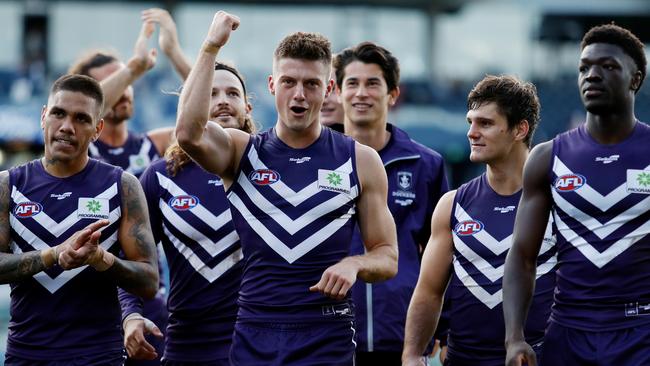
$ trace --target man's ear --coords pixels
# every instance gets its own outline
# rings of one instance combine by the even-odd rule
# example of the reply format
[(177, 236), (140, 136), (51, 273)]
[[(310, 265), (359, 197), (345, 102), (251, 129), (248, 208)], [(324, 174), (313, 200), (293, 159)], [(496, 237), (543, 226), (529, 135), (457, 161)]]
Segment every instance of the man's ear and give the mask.
[(271, 94), (271, 95), (275, 95), (275, 88), (274, 84), (273, 75), (269, 75), (268, 80), (268, 88)]
[(400, 90), (399, 87), (396, 86), (393, 90), (389, 91), (389, 105), (390, 107), (394, 106), (398, 99), (400, 94)]

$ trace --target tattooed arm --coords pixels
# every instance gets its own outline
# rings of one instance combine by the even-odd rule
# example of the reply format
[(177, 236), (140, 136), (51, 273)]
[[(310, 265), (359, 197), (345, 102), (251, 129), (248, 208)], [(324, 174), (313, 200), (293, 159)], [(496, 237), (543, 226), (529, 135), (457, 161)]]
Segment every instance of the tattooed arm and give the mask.
[(153, 298), (158, 290), (158, 269), (157, 254), (149, 220), (145, 197), (139, 182), (133, 175), (125, 172), (122, 176), (122, 217), (119, 232), (119, 238), (126, 260), (115, 258), (115, 262), (105, 271), (114, 277), (121, 288), (143, 298)]

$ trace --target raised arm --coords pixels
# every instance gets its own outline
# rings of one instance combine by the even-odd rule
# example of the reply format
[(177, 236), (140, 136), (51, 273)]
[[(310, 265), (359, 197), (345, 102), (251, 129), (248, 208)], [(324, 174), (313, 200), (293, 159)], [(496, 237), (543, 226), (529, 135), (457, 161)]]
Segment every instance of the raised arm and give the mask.
[(552, 201), (548, 171), (551, 162), (552, 150), (552, 142), (547, 142), (534, 147), (524, 167), (523, 186), (523, 192), (517, 212), (514, 229), (513, 244), (506, 258), (503, 282), (503, 307), (505, 320), (506, 336), (505, 344), (507, 352), (506, 365), (510, 366), (526, 364), (530, 366), (536, 366), (535, 354), (531, 347), (526, 344), (523, 331), (528, 311), (534, 291), (536, 271), (536, 261), (541, 245), (547, 224)]
[(357, 206), (359, 226), (366, 253), (362, 255), (346, 257), (338, 263), (326, 269), (318, 283), (310, 288), (311, 291), (317, 291), (326, 296), (338, 299), (343, 299), (356, 280), (360, 279), (365, 282), (377, 282), (389, 279), (397, 274), (398, 252), (395, 223), (387, 206), (387, 177), (379, 156), (375, 150), (367, 146), (356, 143), (357, 170), (361, 187), (361, 191)]
[(115, 258), (115, 262), (108, 268), (107, 273), (114, 277), (121, 288), (143, 298), (153, 298), (157, 292), (159, 283), (158, 273), (157, 254), (149, 220), (147, 206), (143, 191), (138, 180), (132, 175), (125, 172), (122, 176), (122, 217), (118, 235), (126, 259)]
[(138, 79), (154, 66), (156, 61), (156, 49), (147, 50), (147, 42), (153, 32), (155, 27), (153, 23), (145, 22), (142, 26), (134, 47), (134, 54), (127, 63), (126, 67), (112, 74), (108, 77), (100, 82), (104, 95), (104, 107), (102, 115), (108, 113), (121, 97), (128, 86)]
[(169, 59), (182, 80), (185, 81), (190, 73), (191, 66), (181, 49), (178, 37), (176, 24), (168, 11), (164, 9), (156, 8), (152, 8), (143, 11), (141, 15), (143, 22), (150, 22), (159, 24), (159, 45), (161, 49)]
[(215, 60), (219, 50), (226, 44), (231, 32), (239, 26), (239, 18), (219, 10), (215, 15), (201, 50), (182, 90), (179, 102), (176, 130), (176, 137), (181, 148), (206, 170), (218, 175), (228, 182), (232, 177), (236, 169), (239, 159), (249, 139), (249, 135), (242, 131), (231, 129), (225, 130), (216, 123), (208, 123)]
[(453, 255), (453, 242), (450, 225), (450, 218), (456, 190), (444, 194), (435, 208), (431, 221), (431, 235), (425, 249), (418, 281), (409, 306), (406, 319), (404, 343), (402, 358), (403, 365), (426, 365), (422, 356), (435, 331), (443, 304), (444, 294), (450, 278)]

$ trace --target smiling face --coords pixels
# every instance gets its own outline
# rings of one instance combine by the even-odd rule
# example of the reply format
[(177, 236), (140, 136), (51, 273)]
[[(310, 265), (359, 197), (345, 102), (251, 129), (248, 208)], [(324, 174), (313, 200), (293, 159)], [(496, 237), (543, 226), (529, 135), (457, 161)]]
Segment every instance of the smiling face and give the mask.
[[(333, 90), (333, 91), (329, 93), (322, 106), (320, 113), (320, 121), (323, 125), (328, 126), (335, 124), (339, 124), (343, 123), (344, 119), (344, 115), (343, 106), (340, 100), (339, 96), (337, 92)], [(334, 70), (333, 70), (331, 74), (330, 79), (335, 80), (336, 76)]]
[(588, 112), (598, 115), (616, 113), (628, 108), (634, 97), (634, 92), (639, 85), (640, 75), (632, 58), (624, 52), (622, 48), (616, 45), (604, 43), (594, 43), (585, 47), (582, 51), (580, 59), (578, 84), (582, 102)]
[(387, 122), (389, 106), (393, 106), (399, 94), (399, 88), (389, 91), (381, 69), (379, 65), (371, 63), (364, 63), (360, 61), (353, 61), (345, 66), (344, 71), (344, 75), (341, 86), (341, 98), (345, 114), (345, 119), (356, 125), (366, 125)]
[(479, 106), (467, 112), (467, 121), (469, 124), (469, 129), (467, 133), (470, 145), (470, 161), (477, 163), (489, 163), (505, 159), (509, 156), (516, 144), (522, 144), (524, 148), (527, 148), (523, 140), (528, 132), (528, 127), (527, 122), (521, 122), (513, 128), (509, 130), (507, 118), (499, 109), (497, 103), (491, 102)]
[[(111, 109), (104, 117), (108, 121), (112, 123), (120, 123), (129, 119), (133, 116), (134, 110), (134, 95), (132, 86), (129, 85), (115, 105)], [(88, 70), (88, 75), (97, 81), (101, 81), (107, 78), (114, 73), (126, 67), (122, 62), (114, 61), (99, 67), (93, 68)]]
[(290, 130), (297, 131), (305, 130), (319, 123), (319, 116), (321, 108), (326, 97), (331, 91), (333, 84), (329, 78), (330, 68), (329, 64), (322, 61), (313, 61), (290, 58), (281, 58), (274, 61), (273, 75), (269, 77), (269, 90), (275, 97), (275, 102), (278, 113), (278, 122)]
[(241, 129), (244, 125), (245, 116), (251, 112), (251, 106), (247, 102), (244, 93), (242, 84), (234, 74), (226, 70), (221, 69), (215, 71), (213, 79), (210, 109), (210, 120), (216, 122), (225, 128), (234, 128)]
[(88, 146), (92, 140), (97, 139), (103, 127), (103, 120), (97, 120), (100, 107), (94, 99), (79, 92), (60, 90), (49, 97), (48, 105), (43, 108), (41, 118), (41, 127), (44, 131), (45, 157), (48, 161), (56, 161), (68, 164), (85, 164), (88, 157)]

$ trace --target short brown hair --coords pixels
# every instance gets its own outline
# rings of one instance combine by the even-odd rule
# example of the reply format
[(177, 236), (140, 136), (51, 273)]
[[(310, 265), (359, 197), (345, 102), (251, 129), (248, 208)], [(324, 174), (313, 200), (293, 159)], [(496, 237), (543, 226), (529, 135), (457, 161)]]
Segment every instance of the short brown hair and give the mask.
[(355, 61), (359, 61), (366, 64), (377, 64), (381, 69), (389, 92), (397, 88), (399, 84), (400, 74), (400, 69), (398, 59), (393, 56), (391, 52), (384, 48), (371, 42), (363, 42), (354, 47), (345, 49), (335, 57), (333, 65), (336, 71), (336, 84), (341, 89), (343, 80), (345, 76), (345, 67), (349, 64)]
[(89, 70), (94, 68), (101, 67), (107, 64), (119, 61), (117, 56), (107, 51), (92, 51), (82, 56), (73, 63), (68, 70), (68, 74), (77, 74), (89, 76)]
[(504, 75), (498, 76), (492, 75), (488, 75), (477, 83), (469, 93), (467, 102), (467, 106), (470, 111), (481, 106), (492, 102), (496, 103), (500, 112), (506, 116), (509, 130), (513, 128), (523, 120), (527, 120), (529, 127), (529, 131), (524, 141), (530, 148), (533, 135), (539, 121), (540, 109), (540, 105), (536, 88), (531, 82), (524, 82), (513, 76)]
[(274, 53), (275, 60), (282, 58), (291, 58), (312, 61), (322, 61), (329, 65), (332, 59), (331, 44), (329, 40), (321, 34), (305, 32), (296, 32), (285, 37), (279, 44)]
[(99, 119), (99, 115), (103, 109), (104, 99), (104, 94), (98, 82), (92, 78), (84, 75), (63, 75), (56, 80), (53, 84), (50, 91), (50, 95), (53, 95), (60, 91), (65, 91), (78, 92), (95, 100), (98, 108), (97, 111), (97, 119)]

